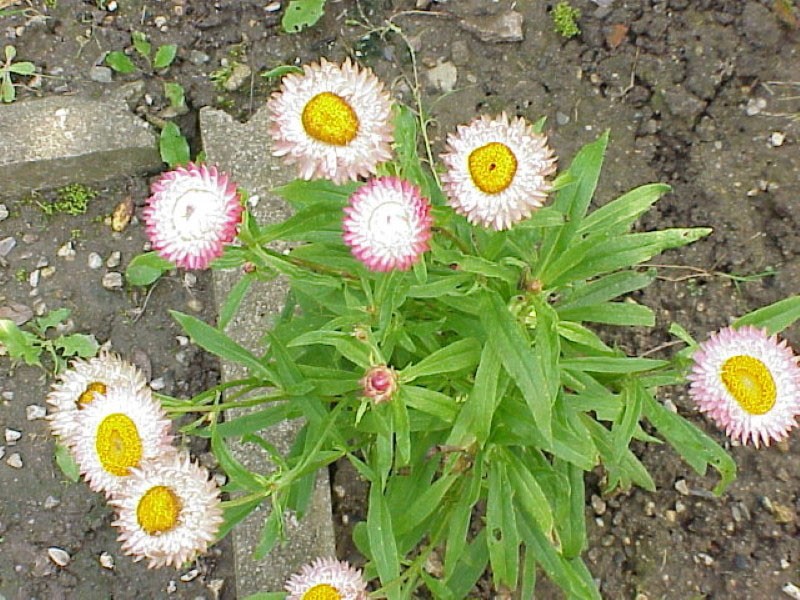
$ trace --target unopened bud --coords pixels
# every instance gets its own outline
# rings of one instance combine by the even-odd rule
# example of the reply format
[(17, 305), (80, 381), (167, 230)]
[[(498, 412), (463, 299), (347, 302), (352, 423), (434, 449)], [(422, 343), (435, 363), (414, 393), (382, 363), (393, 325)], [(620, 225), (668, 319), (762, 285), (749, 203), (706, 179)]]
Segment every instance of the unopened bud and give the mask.
[(364, 397), (370, 398), (377, 404), (388, 402), (392, 397), (397, 388), (397, 382), (396, 375), (393, 369), (385, 365), (371, 367), (360, 381)]

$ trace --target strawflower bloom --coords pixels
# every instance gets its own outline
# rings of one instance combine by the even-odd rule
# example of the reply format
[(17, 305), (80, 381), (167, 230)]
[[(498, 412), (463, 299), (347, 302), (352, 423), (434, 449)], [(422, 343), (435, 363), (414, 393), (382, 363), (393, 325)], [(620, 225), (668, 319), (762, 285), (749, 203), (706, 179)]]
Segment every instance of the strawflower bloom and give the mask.
[(374, 271), (408, 270), (429, 247), (432, 221), (429, 204), (417, 187), (408, 182), (395, 177), (382, 177), (372, 179), (353, 193), (344, 211), (346, 216), (343, 224), (345, 244), (350, 247), (353, 255)]
[(310, 565), (304, 565), (299, 573), (292, 575), (285, 585), (285, 590), (289, 593), (286, 600), (367, 600), (366, 583), (361, 575), (361, 571), (353, 568), (346, 562), (328, 558), (315, 559)]
[(121, 359), (117, 355), (107, 351), (102, 351), (98, 356), (87, 360), (77, 359), (72, 362), (69, 368), (60, 374), (46, 398), (50, 411), (48, 418), (52, 432), (68, 447), (74, 445), (77, 428), (76, 419), (80, 411), (94, 400), (97, 394), (105, 394), (109, 387), (119, 387), (136, 390), (142, 390), (147, 387), (146, 379), (139, 369)]
[(385, 365), (379, 365), (371, 367), (360, 381), (362, 388), (362, 392), (364, 396), (370, 398), (377, 404), (388, 402), (391, 399), (397, 388), (397, 377), (395, 372), (392, 368)]
[(118, 519), (111, 524), (120, 529), (119, 539), (123, 550), (137, 561), (147, 558), (149, 569), (173, 565), (176, 569), (205, 551), (213, 541), (223, 520), (218, 488), (206, 469), (191, 461), (188, 454), (174, 451), (133, 469), (120, 493), (109, 502), (118, 509)]
[(794, 426), (800, 411), (800, 371), (797, 358), (789, 346), (775, 336), (769, 336), (766, 331), (748, 325), (739, 329), (725, 328), (714, 334), (697, 349), (693, 357), (694, 363), (689, 379), (691, 383), (689, 392), (701, 412), (705, 413), (733, 439), (745, 443), (752, 442), (756, 447), (783, 439)]
[(162, 257), (180, 267), (191, 269), (205, 269), (213, 259), (223, 254), (224, 245), (234, 241), (243, 210), (241, 199), (234, 184), (229, 179), (227, 174), (218, 171), (215, 167), (190, 164), (165, 173), (151, 185), (151, 195), (143, 212), (147, 234), (155, 251)]
[(104, 394), (97, 394), (95, 399), (78, 413), (76, 420), (77, 429), (73, 451), (75, 460), (91, 489), (111, 496), (118, 493), (133, 468), (164, 453), (174, 452), (172, 445), (171, 422), (166, 416), (159, 403), (153, 399), (149, 388), (140, 389), (120, 387), (109, 387)]
[(393, 130), (391, 118), (391, 100), (383, 85), (368, 68), (361, 68), (348, 59), (341, 65), (329, 62), (323, 58), (319, 64), (304, 65), (302, 73), (287, 74), (283, 79), (281, 89), (272, 96), (267, 105), (272, 117), (268, 130), (273, 140), (272, 153), (290, 164), (296, 164), (300, 179), (327, 178), (338, 184), (375, 174), (377, 165), (390, 159)]
[(447, 170), (442, 176), (443, 189), (455, 211), (467, 218), (470, 223), (497, 230), (503, 230), (526, 218), (543, 205), (552, 186), (548, 178), (557, 169), (553, 150), (547, 146), (547, 137), (534, 132), (530, 124), (520, 117), (510, 120), (504, 113), (493, 119), (484, 115), (473, 120), (470, 124), (458, 126), (456, 133), (448, 135), (446, 153), (441, 156)]

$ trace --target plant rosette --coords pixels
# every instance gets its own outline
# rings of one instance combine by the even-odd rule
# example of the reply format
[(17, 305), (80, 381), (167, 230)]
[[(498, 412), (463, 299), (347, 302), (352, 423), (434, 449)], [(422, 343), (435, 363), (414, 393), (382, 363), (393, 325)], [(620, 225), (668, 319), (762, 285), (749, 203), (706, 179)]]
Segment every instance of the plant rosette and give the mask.
[[(420, 158), (419, 147), (431, 148), (424, 126), (407, 107), (396, 105), (392, 122), (378, 128), (394, 132), (393, 159), (377, 167), (377, 179), (336, 183), (312, 177), (334, 173), (316, 169), (320, 156), (294, 156), (303, 177), (275, 190), (294, 210), (293, 216), (278, 224), (261, 225), (245, 213), (236, 246), (227, 245), (213, 268), (237, 269), (244, 275), (222, 305), (218, 327), (177, 311), (173, 316), (198, 345), (248, 370), (246, 379), (224, 383), (180, 404), (183, 410), (223, 411), (247, 395), (253, 411), (220, 424), (214, 419), (201, 419), (186, 431), (209, 438), (233, 488), (245, 490), (245, 496), (224, 503), (224, 533), (265, 500), (273, 503), (256, 556), (264, 557), (282, 537), (284, 513), (302, 514), (308, 508), (317, 470), (341, 459), (349, 461), (370, 484), (367, 519), (354, 527), (354, 541), (366, 559), (364, 575), (386, 598), (405, 598), (422, 585), (437, 597), (464, 598), (488, 568), (496, 588), (517, 589), (524, 598), (534, 597), (535, 573), (539, 567), (571, 598), (599, 598), (597, 587), (580, 557), (586, 546), (584, 473), (603, 467), (607, 492), (636, 485), (653, 491), (654, 479), (630, 448), (632, 440), (668, 442), (701, 475), (710, 465), (721, 475), (714, 491), (720, 494), (736, 475), (735, 463), (714, 439), (655, 399), (660, 386), (685, 384), (689, 360), (684, 352), (667, 359), (630, 356), (604, 342), (592, 326), (653, 327), (655, 313), (629, 296), (654, 281), (654, 271), (640, 266), (665, 250), (691, 244), (710, 233), (708, 227), (632, 232), (633, 224), (670, 189), (664, 184), (643, 185), (590, 211), (609, 136), (587, 143), (552, 182), (555, 154), (545, 147), (542, 124), (479, 119), (480, 137), (452, 137), (446, 167), (461, 171), (442, 174)], [(253, 282), (281, 275), (290, 283), (285, 306), (264, 338), (261, 351), (248, 351), (223, 332)], [(276, 472), (255, 474), (232, 458), (226, 447), (233, 438), (246, 438), (272, 454)], [(755, 312), (747, 324), (779, 332), (800, 315), (800, 298)], [(281, 456), (258, 431), (289, 418), (304, 420), (293, 449)], [(429, 574), (424, 567), (434, 549), (443, 560), (441, 573)], [(478, 172), (481, 194), (470, 189), (471, 167)], [(330, 140), (337, 140), (336, 123), (325, 123)], [(490, 202), (509, 189), (498, 212)], [(688, 334), (675, 326), (691, 349), (697, 346)], [(316, 144), (308, 144), (296, 152), (316, 152)], [(534, 157), (536, 169), (518, 162)], [(285, 132), (272, 131), (282, 145)], [(301, 84), (290, 78), (283, 89)], [(478, 505), (484, 517), (472, 520)], [(346, 118), (338, 125), (353, 129)]]

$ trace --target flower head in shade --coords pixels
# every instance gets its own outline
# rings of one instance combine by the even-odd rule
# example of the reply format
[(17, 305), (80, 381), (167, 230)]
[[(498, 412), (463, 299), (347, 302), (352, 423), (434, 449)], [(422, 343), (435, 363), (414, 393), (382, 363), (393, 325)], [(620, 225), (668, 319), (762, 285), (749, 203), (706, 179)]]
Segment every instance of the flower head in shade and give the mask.
[(397, 376), (395, 372), (392, 368), (385, 365), (379, 365), (371, 367), (360, 381), (362, 388), (362, 392), (364, 396), (370, 398), (377, 404), (388, 402), (394, 394), (397, 388)]
[(118, 493), (132, 469), (164, 453), (175, 452), (172, 447), (171, 422), (166, 416), (161, 407), (152, 397), (149, 388), (139, 389), (115, 386), (111, 387), (80, 411), (76, 418), (77, 431), (74, 441), (73, 452), (75, 460), (91, 489), (105, 493), (109, 496)]
[(118, 519), (111, 524), (120, 529), (119, 539), (124, 552), (133, 556), (135, 561), (147, 558), (149, 569), (172, 565), (177, 569), (186, 562), (205, 552), (213, 541), (223, 520), (218, 488), (206, 469), (191, 461), (187, 454), (173, 451), (133, 469), (120, 493), (109, 502), (118, 509)]
[(694, 364), (689, 379), (691, 383), (689, 392), (701, 412), (706, 413), (730, 437), (743, 443), (751, 442), (757, 447), (762, 443), (768, 446), (772, 440), (781, 440), (793, 428), (800, 413), (800, 371), (797, 358), (785, 342), (754, 327), (747, 326), (739, 329), (726, 328), (714, 334), (698, 348), (693, 357)]
[(234, 239), (243, 209), (236, 187), (225, 174), (212, 167), (190, 164), (164, 174), (150, 186), (152, 194), (147, 200), (147, 205), (143, 212), (147, 234), (154, 248), (160, 256), (180, 267), (191, 269), (205, 269), (213, 259), (221, 256), (225, 244), (229, 243)]
[(353, 568), (346, 562), (327, 558), (318, 558), (309, 565), (304, 565), (298, 573), (292, 575), (286, 583), (285, 588), (289, 593), (286, 600), (367, 600), (366, 583), (363, 578), (360, 571)]
[(442, 175), (443, 189), (455, 211), (467, 218), (470, 223), (497, 230), (503, 230), (528, 217), (544, 203), (551, 188), (548, 177), (556, 171), (556, 160), (552, 150), (547, 145), (547, 136), (535, 133), (530, 124), (520, 117), (510, 120), (505, 113), (494, 119), (484, 116), (476, 118), (468, 125), (459, 126), (456, 133), (448, 136), (446, 153), (441, 157), (447, 171)]
[(104, 395), (109, 387), (119, 387), (135, 390), (144, 390), (147, 386), (146, 379), (140, 370), (110, 352), (103, 351), (96, 357), (87, 360), (77, 359), (71, 363), (70, 368), (61, 373), (45, 399), (50, 406), (49, 420), (52, 432), (67, 446), (73, 446), (77, 429), (76, 419), (81, 410), (93, 401), (98, 394)]
[(302, 74), (296, 73), (283, 77), (281, 89), (273, 95), (267, 105), (272, 117), (269, 129), (273, 142), (272, 154), (282, 157), (285, 162), (297, 165), (300, 179), (327, 178), (338, 184), (375, 174), (377, 165), (390, 159), (393, 130), (391, 118), (391, 101), (382, 84), (369, 69), (363, 69), (347, 60), (341, 66), (322, 59), (319, 64), (304, 65)]
[(410, 183), (395, 177), (380, 177), (369, 181), (353, 193), (344, 211), (346, 215), (343, 225), (344, 231), (343, 241), (351, 248), (352, 253), (370, 269), (376, 271), (407, 270), (429, 247), (432, 221), (429, 202), (422, 197), (419, 189)]

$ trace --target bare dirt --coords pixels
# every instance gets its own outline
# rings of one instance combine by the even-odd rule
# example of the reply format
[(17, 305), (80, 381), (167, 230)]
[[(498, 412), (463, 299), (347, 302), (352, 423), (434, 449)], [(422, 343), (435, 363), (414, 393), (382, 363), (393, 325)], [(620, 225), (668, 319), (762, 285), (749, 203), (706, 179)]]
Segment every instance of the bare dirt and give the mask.
[[(97, 94), (124, 81), (143, 80), (146, 90), (134, 109), (155, 123), (171, 117), (162, 82), (177, 81), (185, 88), (189, 112), (175, 119), (197, 150), (196, 110), (207, 105), (223, 107), (242, 120), (263, 104), (274, 85), (258, 75), (280, 64), (353, 56), (376, 71), (399, 98), (410, 103), (414, 83), (406, 39), (416, 51), (421, 93), (434, 118), (430, 134), (438, 151), (447, 133), (476, 114), (506, 111), (534, 120), (545, 114), (551, 142), (565, 165), (576, 150), (608, 128), (611, 142), (596, 199), (598, 205), (639, 184), (660, 180), (674, 187), (639, 227), (712, 226), (715, 233), (701, 242), (658, 259), (660, 279), (636, 298), (657, 311), (658, 327), (612, 338), (629, 352), (642, 353), (670, 342), (666, 327), (675, 320), (701, 339), (738, 315), (800, 291), (799, 183), (800, 42), (798, 6), (779, 0), (614, 0), (607, 9), (579, 0), (581, 35), (567, 41), (553, 32), (549, 13), (555, 3), (542, 0), (455, 0), (431, 2), (408, 0), (328, 0), (325, 17), (313, 28), (295, 36), (281, 33), (278, 22), (286, 4), (275, 12), (267, 0), (169, 1), (121, 0), (113, 13), (84, 0), (31, 1), (24, 14), (0, 18), (0, 35), (44, 75), (32, 89), (19, 89), (20, 101), (38, 95)], [(600, 471), (589, 477), (587, 492), (590, 544), (585, 558), (606, 599), (781, 598), (786, 583), (800, 584), (800, 438), (767, 449), (731, 448), (741, 475), (721, 499), (708, 494), (716, 478), (696, 476), (669, 447), (643, 446), (637, 449), (660, 489), (653, 494), (637, 490), (602, 498)], [(199, 564), (205, 572), (185, 583), (173, 572), (150, 572), (119, 555), (113, 572), (99, 566), (100, 552), (118, 553), (109, 509), (81, 484), (62, 485), (52, 458), (52, 443), (42, 421), (27, 421), (21, 397), (41, 400), (48, 384), (42, 371), (22, 367), (10, 373), (7, 359), (0, 359), (0, 387), (4, 393), (0, 424), (25, 433), (0, 464), (0, 593), (9, 598), (214, 598), (209, 582), (224, 578), (228, 594), (233, 594), (232, 571), (225, 549)], [(204, 277), (189, 289), (178, 275), (158, 285), (138, 322), (130, 315), (145, 299), (132, 290), (107, 290), (100, 285), (104, 271), (86, 268), (88, 252), (122, 252), (120, 271), (144, 243), (140, 224), (115, 237), (101, 220), (125, 194), (144, 202), (146, 179), (104, 185), (87, 216), (46, 218), (24, 199), (5, 201), (12, 215), (0, 223), (0, 239), (14, 235), (18, 244), (0, 266), (0, 306), (14, 301), (32, 307), (38, 297), (50, 308), (72, 307), (75, 331), (91, 332), (128, 357), (137, 349), (149, 357), (154, 378), (164, 377), (166, 393), (188, 395), (203, 385), (210, 362), (190, 346), (183, 348), (165, 311), (198, 299), (207, 317), (212, 300)], [(155, 45), (177, 43), (178, 59), (167, 71), (155, 73), (139, 60), (142, 70), (124, 77), (97, 69), (107, 51), (128, 48), (131, 31), (144, 31)], [(332, 478), (341, 557), (359, 561), (346, 535), (353, 522), (364, 517), (363, 485), (343, 466)], [(722, 443), (725, 437), (696, 413), (680, 387), (664, 398)], [(18, 273), (34, 271), (42, 258), (57, 269), (34, 290)], [(54, 544), (73, 554), (72, 564), (56, 569), (45, 553)], [(516, 32), (496, 27), (501, 19), (520, 22), (521, 41), (497, 41)], [(77, 255), (70, 263), (55, 252), (73, 236)], [(225, 77), (237, 62), (251, 71), (238, 82)], [(11, 452), (20, 452), (24, 467), (15, 470), (5, 462)], [(799, 349), (800, 331), (795, 326), (785, 336)], [(389, 16), (403, 34), (381, 30)], [(559, 598), (558, 592), (542, 584), (541, 598)], [(493, 596), (483, 584), (475, 594)]]

